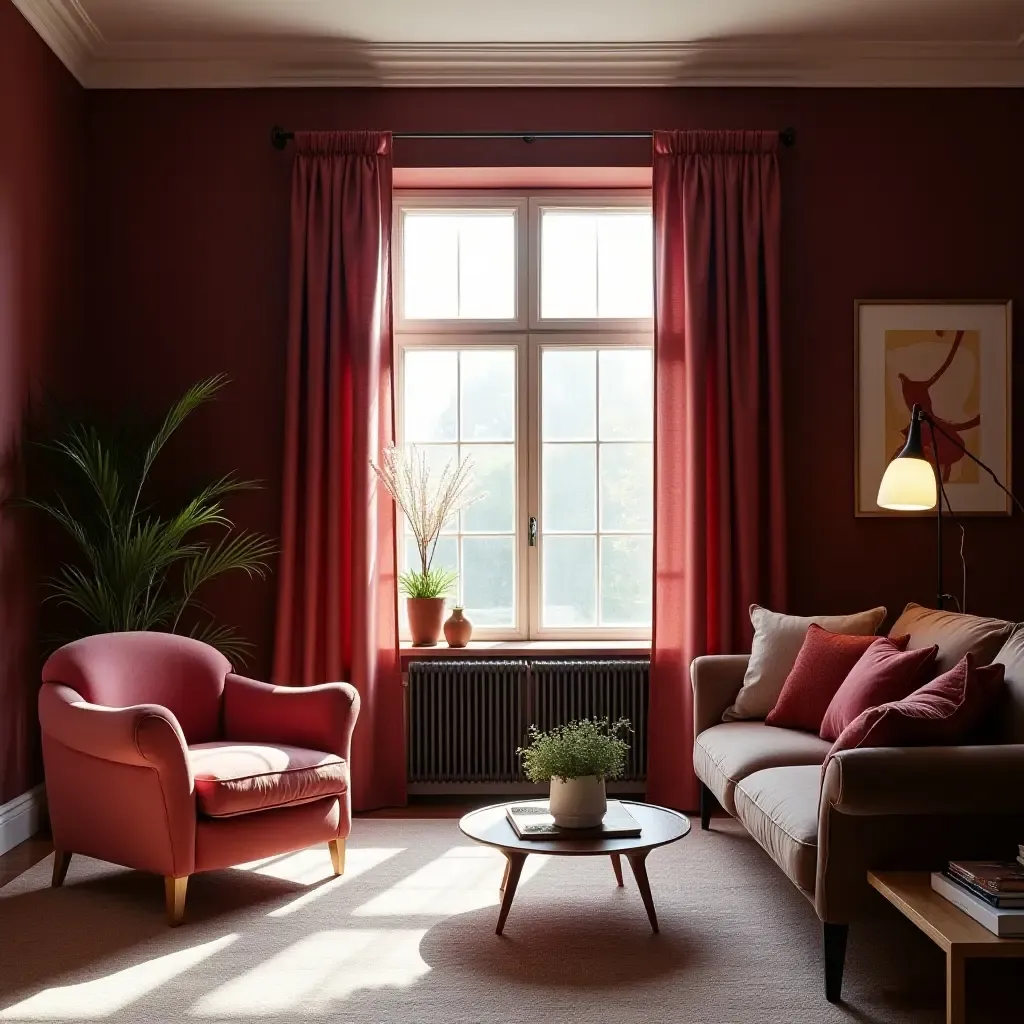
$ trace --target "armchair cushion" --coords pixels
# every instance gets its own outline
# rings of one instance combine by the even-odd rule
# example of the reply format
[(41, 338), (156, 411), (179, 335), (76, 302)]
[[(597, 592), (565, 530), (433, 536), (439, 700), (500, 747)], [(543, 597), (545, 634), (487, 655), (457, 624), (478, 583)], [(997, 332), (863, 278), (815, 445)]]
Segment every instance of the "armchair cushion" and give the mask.
[(312, 802), (325, 797), (344, 795), (348, 788), (348, 767), (346, 761), (334, 754), (279, 744), (212, 742), (190, 746), (188, 756), (192, 769), (199, 812), (207, 817), (220, 818)]

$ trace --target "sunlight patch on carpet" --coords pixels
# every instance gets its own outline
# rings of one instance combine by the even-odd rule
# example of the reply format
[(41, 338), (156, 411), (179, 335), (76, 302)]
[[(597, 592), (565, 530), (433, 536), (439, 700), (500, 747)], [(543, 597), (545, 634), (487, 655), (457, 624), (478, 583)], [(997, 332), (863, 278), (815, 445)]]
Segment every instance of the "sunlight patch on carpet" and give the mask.
[(202, 1017), (253, 1017), (293, 1011), (300, 1005), (304, 1014), (328, 1011), (338, 1002), (361, 990), (386, 987), (403, 988), (411, 986), (431, 970), (420, 956), (419, 948), (426, 929), (325, 930), (311, 934), (200, 998), (190, 1009), (191, 1015)]
[(48, 988), (0, 1012), (0, 1020), (29, 1020), (60, 1021), (104, 1018), (124, 1009), (234, 943), (238, 934), (229, 934), (211, 942), (195, 945), (86, 982)]
[[(497, 905), (500, 901), (499, 889), (506, 859), (496, 849), (480, 846), (458, 846), (452, 848), (378, 895), (353, 910), (352, 917), (427, 915), (445, 917)], [(535, 856), (527, 859), (520, 882), (521, 886), (538, 873), (549, 858)]]
[[(266, 915), (275, 918), (287, 916), (332, 893), (339, 888), (403, 852), (405, 848), (354, 848), (347, 851), (344, 875), (331, 878)], [(294, 867), (283, 864), (274, 866), (275, 870), (293, 871), (297, 874), (275, 874), (276, 877), (297, 881), (308, 881), (304, 873), (312, 869), (300, 860)], [(300, 858), (315, 851), (304, 851), (289, 860)], [(321, 869), (314, 878), (324, 877)], [(321, 868), (320, 859), (316, 859), (317, 866)]]

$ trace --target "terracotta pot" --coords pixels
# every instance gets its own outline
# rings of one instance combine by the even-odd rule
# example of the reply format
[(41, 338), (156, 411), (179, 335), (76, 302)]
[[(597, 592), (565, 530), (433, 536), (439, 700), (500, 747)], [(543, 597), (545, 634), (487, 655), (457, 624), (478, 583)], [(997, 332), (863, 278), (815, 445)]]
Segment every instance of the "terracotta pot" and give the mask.
[(444, 634), (450, 648), (465, 648), (471, 639), (473, 626), (471, 621), (465, 616), (463, 608), (455, 608), (450, 616), (444, 624)]
[(407, 598), (407, 612), (412, 642), (414, 646), (436, 646), (441, 634), (444, 619), (445, 597), (435, 598)]
[(601, 824), (607, 809), (605, 781), (594, 775), (570, 779), (552, 778), (550, 784), (550, 794), (549, 809), (556, 825), (569, 828), (592, 828)]

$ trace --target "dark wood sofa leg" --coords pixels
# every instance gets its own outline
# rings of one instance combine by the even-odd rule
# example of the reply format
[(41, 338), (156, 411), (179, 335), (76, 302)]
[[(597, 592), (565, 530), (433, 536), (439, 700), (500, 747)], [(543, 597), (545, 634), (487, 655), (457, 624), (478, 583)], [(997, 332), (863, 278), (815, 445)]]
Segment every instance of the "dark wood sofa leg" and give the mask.
[(826, 1000), (832, 1003), (840, 1003), (849, 925), (823, 922), (823, 947), (824, 951)]
[(716, 800), (711, 790), (702, 782), (700, 785), (700, 817), (702, 830), (708, 830), (710, 826), (710, 822), (712, 811), (716, 803)]

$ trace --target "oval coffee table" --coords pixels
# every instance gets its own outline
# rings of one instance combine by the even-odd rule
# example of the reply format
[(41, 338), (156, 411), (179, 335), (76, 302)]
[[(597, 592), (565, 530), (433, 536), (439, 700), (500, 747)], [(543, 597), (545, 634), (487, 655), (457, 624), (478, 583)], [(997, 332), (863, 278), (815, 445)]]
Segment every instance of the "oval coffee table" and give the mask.
[[(464, 816), (459, 823), (460, 830), (470, 839), (501, 850), (507, 860), (504, 878), (500, 888), (503, 895), (495, 933), (501, 936), (527, 856), (532, 853), (571, 857), (592, 856), (610, 856), (617, 884), (622, 887), (621, 855), (625, 855), (629, 862), (654, 932), (660, 931), (644, 862), (651, 850), (679, 840), (690, 832), (690, 821), (685, 815), (659, 806), (629, 801), (621, 801), (641, 827), (641, 835), (636, 837), (529, 840), (520, 839), (507, 819), (504, 803), (476, 810)], [(534, 801), (516, 801), (517, 804), (547, 804), (544, 800)]]

